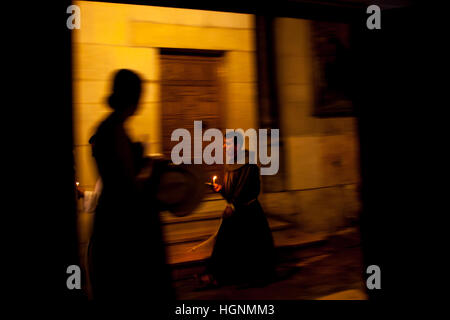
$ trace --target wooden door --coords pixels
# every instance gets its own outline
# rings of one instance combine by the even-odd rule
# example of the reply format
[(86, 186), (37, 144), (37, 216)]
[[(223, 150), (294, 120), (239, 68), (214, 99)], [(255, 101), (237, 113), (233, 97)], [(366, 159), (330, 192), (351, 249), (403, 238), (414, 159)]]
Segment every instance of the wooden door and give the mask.
[[(178, 142), (171, 142), (171, 133), (178, 128), (185, 128), (191, 132), (191, 153), (194, 157), (194, 121), (202, 120), (203, 126), (203, 134), (207, 128), (217, 128), (223, 131), (221, 117), (222, 113), (221, 84), (219, 73), (222, 61), (222, 56), (215, 56), (184, 54), (161, 54), (162, 102), (162, 126), (163, 152), (165, 156), (170, 158), (171, 150)], [(201, 164), (207, 176), (212, 177), (213, 175), (222, 176), (223, 167), (219, 165), (209, 165)], [(202, 149), (209, 144), (210, 142), (202, 143)], [(194, 163), (193, 157), (190, 162)]]

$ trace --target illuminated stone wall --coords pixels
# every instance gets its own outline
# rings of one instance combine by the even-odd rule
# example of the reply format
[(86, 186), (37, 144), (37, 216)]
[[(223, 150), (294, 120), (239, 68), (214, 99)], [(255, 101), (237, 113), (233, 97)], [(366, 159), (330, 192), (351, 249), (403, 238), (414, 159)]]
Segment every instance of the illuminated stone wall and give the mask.
[(356, 217), (359, 206), (356, 187), (359, 180), (358, 153), (358, 144), (356, 128), (356, 119), (352, 117), (326, 118), (319, 118), (312, 116), (313, 110), (313, 86), (310, 31), (310, 24), (308, 20), (285, 18), (278, 18), (275, 23), (276, 59), (280, 108), (280, 119), (283, 139), (285, 143), (284, 152), (287, 176), (286, 186), (289, 193), (289, 200), (301, 223), (302, 230), (321, 231), (331, 231), (335, 228), (345, 224), (347, 218)]

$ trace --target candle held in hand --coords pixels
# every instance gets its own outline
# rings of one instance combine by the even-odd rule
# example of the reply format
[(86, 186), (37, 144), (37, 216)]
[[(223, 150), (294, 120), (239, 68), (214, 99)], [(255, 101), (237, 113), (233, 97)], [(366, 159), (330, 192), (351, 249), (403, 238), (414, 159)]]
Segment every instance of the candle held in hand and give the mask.
[(214, 176), (213, 179), (213, 184), (215, 184), (215, 180), (217, 179), (217, 176)]

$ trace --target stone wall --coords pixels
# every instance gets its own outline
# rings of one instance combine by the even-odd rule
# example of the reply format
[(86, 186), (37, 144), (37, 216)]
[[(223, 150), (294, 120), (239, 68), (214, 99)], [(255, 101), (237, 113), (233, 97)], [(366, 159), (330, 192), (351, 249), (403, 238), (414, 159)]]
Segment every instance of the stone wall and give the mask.
[(296, 219), (303, 231), (332, 231), (358, 216), (359, 204), (357, 189), (359, 178), (359, 156), (355, 117), (319, 118), (313, 116), (313, 88), (310, 31), (310, 24), (308, 20), (288, 18), (278, 18), (275, 22), (276, 60), (281, 129), (280, 133), (284, 144), (282, 162), (286, 167), (286, 193), (268, 196), (275, 199), (270, 209), (270, 201), (265, 200), (267, 210), (284, 213), (293, 212), (297, 215)]

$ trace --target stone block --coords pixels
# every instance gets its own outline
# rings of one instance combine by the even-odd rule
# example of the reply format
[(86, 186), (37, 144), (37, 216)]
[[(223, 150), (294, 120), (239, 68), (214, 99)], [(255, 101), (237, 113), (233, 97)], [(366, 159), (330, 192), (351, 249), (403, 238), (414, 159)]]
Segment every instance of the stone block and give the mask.
[(92, 44), (74, 43), (74, 79), (81, 80), (111, 80), (114, 71), (124, 68), (133, 70), (139, 73), (143, 80), (151, 81), (155, 81), (159, 80), (159, 72), (158, 49), (152, 48), (142, 48), (119, 46)]
[(294, 192), (300, 211), (298, 215), (299, 223), (303, 232), (333, 232), (345, 223), (345, 218), (343, 208), (342, 193), (340, 187), (330, 187), (311, 190), (298, 191)]
[(256, 70), (255, 54), (254, 52), (236, 51), (232, 51), (226, 54), (227, 82), (256, 82)]
[(119, 4), (92, 2), (78, 1), (74, 3), (79, 6), (81, 11), (81, 28), (73, 32), (75, 42), (104, 44), (121, 45), (126, 45), (128, 36), (128, 10), (130, 6)]
[(286, 56), (306, 56), (310, 55), (310, 23), (308, 20), (291, 18), (277, 18), (275, 22), (275, 34), (277, 55)]
[(131, 44), (135, 46), (174, 48), (208, 49), (211, 50), (233, 50), (250, 51), (254, 50), (254, 32), (249, 29), (211, 28), (165, 24), (158, 24), (146, 22), (131, 22)]
[(288, 137), (285, 139), (286, 143), (285, 151), (287, 155), (287, 168), (286, 177), (288, 181), (287, 185), (289, 190), (295, 190), (322, 187), (322, 179), (320, 145), (319, 137)]

